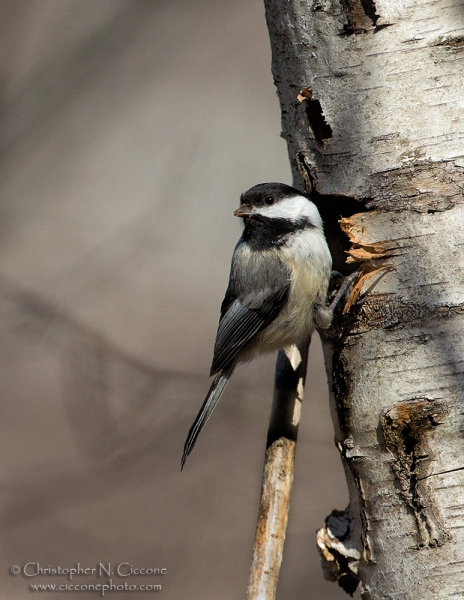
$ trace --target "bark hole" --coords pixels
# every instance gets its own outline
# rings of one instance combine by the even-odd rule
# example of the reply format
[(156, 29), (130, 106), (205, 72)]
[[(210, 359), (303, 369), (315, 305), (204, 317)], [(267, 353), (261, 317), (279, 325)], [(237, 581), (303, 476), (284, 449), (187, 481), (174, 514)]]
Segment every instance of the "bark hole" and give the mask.
[(372, 0), (361, 0), (361, 4), (365, 14), (372, 22), (372, 23), (375, 27), (377, 21), (379, 17), (376, 13), (376, 6), (374, 1)]
[(376, 13), (376, 6), (374, 0), (341, 0), (341, 5), (344, 11), (347, 21), (344, 27), (343, 33), (349, 35), (363, 33), (375, 27), (379, 17)]
[(297, 97), (298, 101), (303, 104), (308, 122), (309, 128), (312, 132), (317, 145), (323, 147), (325, 140), (332, 138), (332, 130), (324, 115), (320, 101), (317, 99), (313, 98), (312, 88), (309, 85), (301, 90)]
[(404, 441), (404, 449), (406, 454), (410, 455), (412, 462), (412, 471), (414, 471), (414, 466), (415, 458), (414, 451), (418, 441), (412, 434), (410, 425), (406, 425), (404, 429), (403, 435)]
[[(310, 196), (312, 201), (316, 204), (324, 223), (324, 229), (333, 260), (333, 268), (344, 275), (348, 275), (356, 269), (355, 265), (346, 263), (347, 253), (351, 245), (349, 238), (342, 230), (340, 226), (340, 219), (348, 218), (356, 214), (373, 210), (365, 205), (373, 199), (367, 198), (362, 200), (356, 197), (345, 195), (330, 195), (320, 194), (317, 190), (317, 173), (309, 149), (303, 148), (296, 154), (296, 167), (303, 181), (305, 190)], [(300, 93), (300, 97), (306, 99), (305, 93), (311, 93), (308, 87)]]
[(349, 238), (341, 228), (340, 223), (341, 219), (346, 219), (356, 214), (369, 211), (362, 200), (353, 197), (340, 195), (341, 196), (320, 194), (315, 190), (312, 191), (311, 198), (318, 208), (324, 223), (324, 229), (325, 233), (333, 259), (333, 268), (344, 275), (352, 273), (358, 266), (354, 264), (347, 264), (347, 256), (352, 244)]
[(325, 140), (332, 138), (332, 130), (330, 126), (327, 122), (326, 118), (323, 112), (319, 99), (306, 100), (306, 112), (311, 130), (312, 130), (316, 141), (319, 145), (323, 145)]

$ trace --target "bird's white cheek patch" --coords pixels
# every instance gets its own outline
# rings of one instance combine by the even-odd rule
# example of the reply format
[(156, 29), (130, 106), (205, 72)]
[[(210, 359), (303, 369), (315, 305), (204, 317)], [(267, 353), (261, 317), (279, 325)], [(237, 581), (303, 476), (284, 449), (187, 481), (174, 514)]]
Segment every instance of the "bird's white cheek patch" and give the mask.
[(270, 206), (265, 206), (255, 209), (255, 212), (265, 217), (270, 218), (290, 219), (296, 221), (302, 218), (307, 218), (316, 226), (321, 226), (321, 219), (316, 207), (311, 201), (304, 197), (299, 195), (288, 197)]

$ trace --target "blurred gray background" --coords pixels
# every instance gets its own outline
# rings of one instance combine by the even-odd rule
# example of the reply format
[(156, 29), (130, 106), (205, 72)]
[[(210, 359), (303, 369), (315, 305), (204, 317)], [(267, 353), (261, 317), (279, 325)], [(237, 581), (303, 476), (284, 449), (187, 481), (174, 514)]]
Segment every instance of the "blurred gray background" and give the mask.
[[(166, 576), (130, 578), (129, 583), (162, 583), (161, 597), (167, 599), (244, 599), (250, 565), (273, 380), (274, 355), (239, 368), (181, 474), (180, 459), (187, 431), (205, 395), (219, 308), (228, 278), (230, 256), (241, 227), (232, 214), (241, 192), (260, 181), (279, 180), (291, 184), (285, 144), (280, 137), (280, 113), (270, 70), (271, 56), (261, 0), (3, 0), (0, 4), (0, 242), (1, 464), (1, 599), (30, 598), (30, 583), (63, 583), (65, 577), (10, 576), (9, 567), (30, 562), (65, 567), (127, 562), (136, 567), (166, 567)], [(335, 584), (324, 582), (315, 545), (315, 532), (332, 508), (345, 508), (348, 496), (333, 439), (319, 340), (313, 340), (290, 519), (278, 598), (334, 600), (347, 597)], [(41, 593), (42, 598), (68, 598), (71, 592)], [(148, 598), (147, 592), (118, 594), (118, 598)], [(77, 583), (104, 583), (106, 578), (82, 577)], [(78, 592), (83, 599), (99, 597), (95, 592)]]

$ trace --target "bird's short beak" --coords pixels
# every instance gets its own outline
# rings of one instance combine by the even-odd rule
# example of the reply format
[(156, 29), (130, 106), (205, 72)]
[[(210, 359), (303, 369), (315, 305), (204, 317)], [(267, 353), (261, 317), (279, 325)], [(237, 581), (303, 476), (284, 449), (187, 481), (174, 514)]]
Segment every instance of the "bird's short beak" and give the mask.
[(245, 205), (243, 205), (235, 211), (233, 212), (234, 216), (239, 217), (248, 217), (252, 216), (253, 212), (252, 207)]

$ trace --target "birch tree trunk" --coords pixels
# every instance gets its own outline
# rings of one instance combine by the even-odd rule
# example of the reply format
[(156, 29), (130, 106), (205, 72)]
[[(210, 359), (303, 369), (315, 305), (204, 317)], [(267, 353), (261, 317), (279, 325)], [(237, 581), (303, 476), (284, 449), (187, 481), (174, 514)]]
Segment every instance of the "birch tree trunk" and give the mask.
[(390, 268), (364, 280), (363, 299), (337, 318), (323, 340), (337, 444), (345, 467), (351, 502), (347, 511), (333, 511), (317, 536), (327, 574), (351, 593), (359, 581), (363, 599), (428, 600), (464, 597), (464, 231), (464, 0), (272, 0), (264, 0), (273, 53), (273, 70), (282, 110), (283, 136), (287, 140), (296, 186), (311, 192), (323, 215), (336, 269), (347, 273), (346, 254), (375, 270), (379, 265)]

